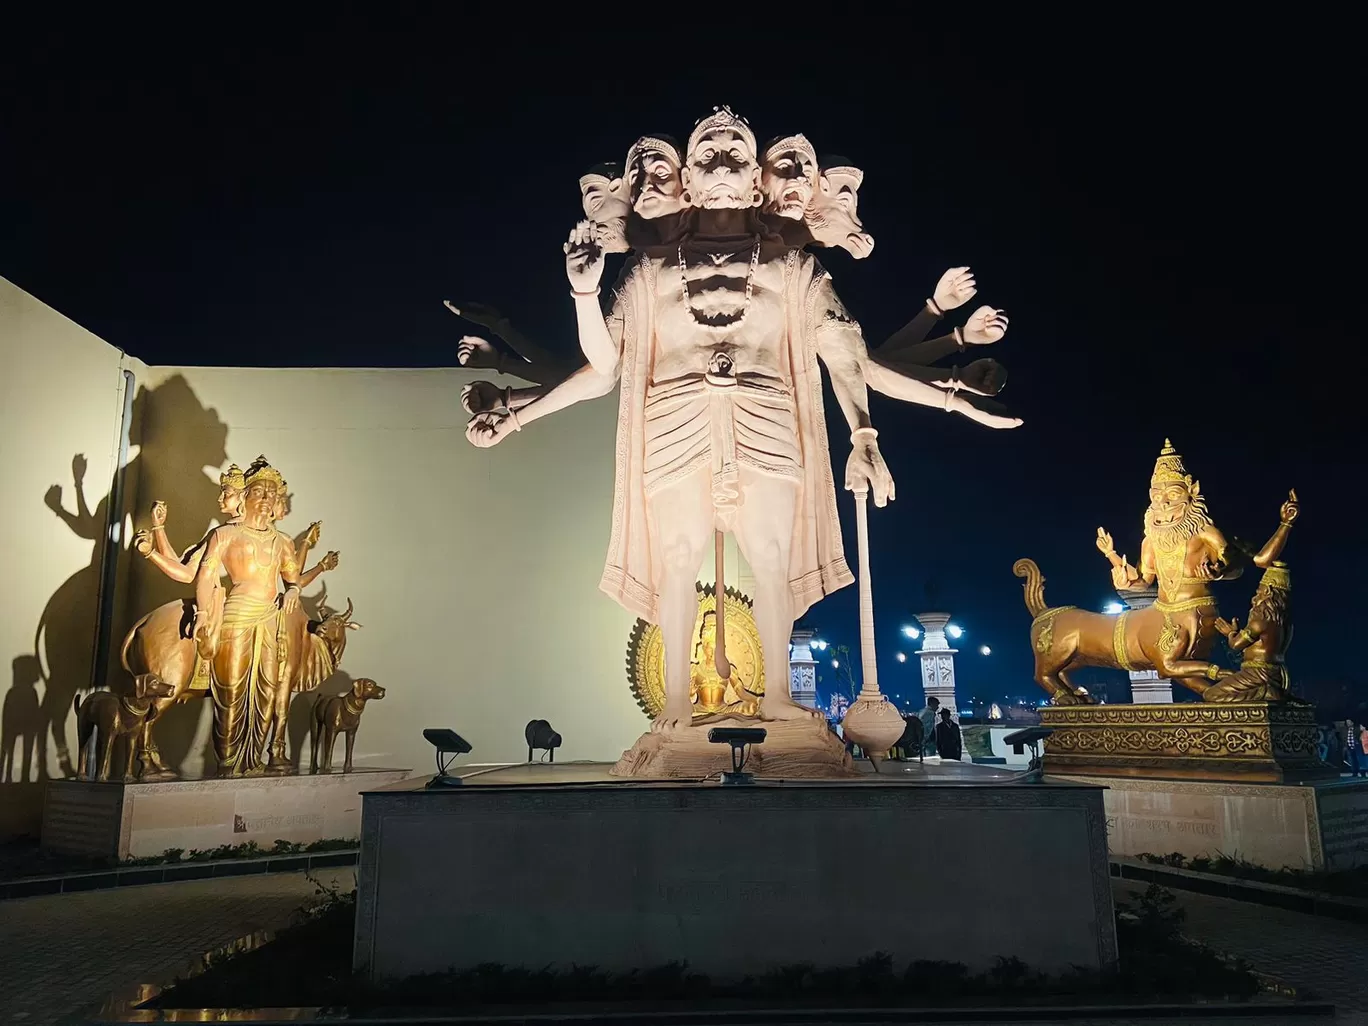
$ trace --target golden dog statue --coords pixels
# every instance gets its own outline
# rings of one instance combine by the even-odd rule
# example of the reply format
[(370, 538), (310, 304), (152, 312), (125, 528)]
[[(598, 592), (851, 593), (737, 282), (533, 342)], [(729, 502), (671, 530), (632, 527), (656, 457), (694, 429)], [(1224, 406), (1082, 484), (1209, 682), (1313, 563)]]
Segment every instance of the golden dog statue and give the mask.
[(385, 689), (372, 679), (358, 677), (349, 691), (341, 695), (320, 698), (314, 705), (311, 732), (311, 748), (310, 773), (330, 772), (334, 744), (339, 733), (345, 734), (345, 750), (344, 773), (351, 773), (354, 741), (366, 703), (371, 700), (379, 700), (385, 698)]
[(90, 742), (94, 737), (97, 769), (93, 780), (109, 781), (114, 743), (117, 738), (127, 736), (127, 762), (123, 780), (133, 780), (133, 765), (139, 751), (139, 741), (145, 725), (156, 710), (156, 700), (170, 696), (175, 688), (153, 674), (141, 674), (134, 677), (132, 695), (116, 695), (109, 691), (95, 691), (83, 701), (78, 695), (73, 703), (77, 721), (79, 756), (77, 777), (85, 780), (90, 769), (89, 754)]

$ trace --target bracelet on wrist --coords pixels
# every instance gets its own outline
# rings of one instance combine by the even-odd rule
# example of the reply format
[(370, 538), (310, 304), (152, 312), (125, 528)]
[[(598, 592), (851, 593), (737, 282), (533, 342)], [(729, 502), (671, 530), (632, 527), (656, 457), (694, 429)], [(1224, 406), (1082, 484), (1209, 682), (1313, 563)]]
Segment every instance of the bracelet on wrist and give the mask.
[(960, 351), (964, 351), (965, 347), (965, 343), (961, 328), (957, 326), (953, 329), (952, 333), (955, 339), (957, 345)]
[(928, 298), (925, 302), (928, 309), (938, 318), (943, 317), (945, 312), (932, 298)]
[(512, 422), (515, 430), (519, 432), (522, 430), (522, 426), (516, 412), (510, 408), (508, 412), (508, 415)]
[(871, 426), (855, 428), (852, 432), (850, 438), (851, 444), (858, 444), (862, 437), (872, 441), (878, 438), (878, 431)]
[(601, 292), (601, 285), (590, 292), (582, 292), (572, 288), (571, 293), (574, 298), (590, 298), (599, 296)]
[(164, 531), (165, 529), (164, 525), (155, 525), (149, 529), (154, 532), (159, 531)]

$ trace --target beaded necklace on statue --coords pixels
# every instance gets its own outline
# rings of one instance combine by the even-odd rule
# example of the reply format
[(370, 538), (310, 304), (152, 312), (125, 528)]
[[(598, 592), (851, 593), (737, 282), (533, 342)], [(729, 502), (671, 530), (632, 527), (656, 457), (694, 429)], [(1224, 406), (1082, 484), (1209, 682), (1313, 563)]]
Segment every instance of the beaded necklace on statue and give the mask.
[[(753, 292), (754, 280), (761, 248), (760, 236), (756, 235), (747, 273), (744, 302), (740, 315), (728, 327), (733, 327), (740, 324), (744, 320), (749, 308)], [(683, 251), (683, 244), (681, 241), (677, 251), (683, 300), (686, 307), (695, 323), (705, 326), (713, 326), (700, 319), (692, 305), (687, 278), (687, 267)]]

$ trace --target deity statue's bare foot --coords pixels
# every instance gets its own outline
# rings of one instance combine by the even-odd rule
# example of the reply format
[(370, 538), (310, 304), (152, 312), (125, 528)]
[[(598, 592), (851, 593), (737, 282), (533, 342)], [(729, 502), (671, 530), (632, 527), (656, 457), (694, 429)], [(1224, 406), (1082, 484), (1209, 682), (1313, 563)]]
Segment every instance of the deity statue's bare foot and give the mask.
[(809, 719), (814, 720), (824, 720), (823, 714), (817, 710), (800, 705), (787, 696), (772, 695), (767, 693), (760, 703), (760, 715), (762, 720), (777, 721), (785, 721)]
[(690, 726), (693, 719), (693, 708), (687, 697), (680, 701), (667, 699), (664, 707), (659, 715), (653, 720), (650, 728), (652, 733), (671, 733), (681, 730)]

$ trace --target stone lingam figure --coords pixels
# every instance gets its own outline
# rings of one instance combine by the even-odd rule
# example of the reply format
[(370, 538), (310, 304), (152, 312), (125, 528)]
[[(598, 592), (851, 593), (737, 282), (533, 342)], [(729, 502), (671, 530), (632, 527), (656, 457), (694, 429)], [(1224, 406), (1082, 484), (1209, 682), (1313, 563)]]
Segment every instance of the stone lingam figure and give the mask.
[[(586, 366), (523, 408), (479, 413), (466, 431), (475, 446), (492, 446), (542, 417), (621, 386), (612, 531), (600, 587), (626, 609), (661, 627), (665, 656), (665, 704), (650, 728), (654, 736), (687, 732), (693, 719), (690, 699), (692, 636), (697, 611), (696, 576), (717, 531), (733, 533), (755, 579), (754, 611), (768, 682), (788, 680), (788, 644), (794, 621), (816, 601), (854, 580), (843, 554), (821, 391), (820, 358), (850, 431), (851, 449), (842, 475), (845, 487), (885, 505), (896, 493), (869, 414), (866, 375), (869, 362), (862, 333), (815, 259), (770, 229), (760, 215), (766, 199), (754, 135), (745, 121), (724, 107), (695, 125), (685, 150), (678, 197), (689, 208), (677, 242), (644, 248), (628, 261), (606, 318), (598, 300), (605, 256), (594, 225), (584, 221), (571, 232), (564, 249)], [(821, 745), (837, 744), (818, 713), (794, 702), (784, 687), (767, 688), (758, 713), (773, 724), (806, 724)], [(645, 737), (618, 765), (617, 772), (646, 772), (652, 748)], [(940, 407), (950, 394), (920, 381), (901, 379)], [(668, 177), (668, 160), (656, 168)]]
[(1031, 630), (1037, 680), (1057, 705), (1094, 703), (1085, 690), (1070, 683), (1066, 672), (1079, 666), (1101, 666), (1127, 670), (1152, 669), (1210, 700), (1230, 700), (1239, 683), (1213, 690), (1223, 671), (1208, 660), (1220, 623), (1211, 583), (1238, 577), (1247, 565), (1271, 568), (1284, 548), (1300, 508), (1294, 491), (1281, 506), (1279, 526), (1257, 552), (1237, 539), (1229, 542), (1210, 516), (1199, 482), (1187, 473), (1181, 458), (1167, 438), (1153, 470), (1138, 569), (1116, 553), (1110, 533), (1099, 527), (1095, 544), (1112, 565), (1112, 584), (1123, 592), (1158, 584), (1158, 598), (1151, 607), (1107, 615), (1066, 606), (1048, 607), (1044, 599), (1044, 577), (1032, 559), (1017, 560), (1013, 571), (1025, 580), (1025, 600), (1033, 619)]

